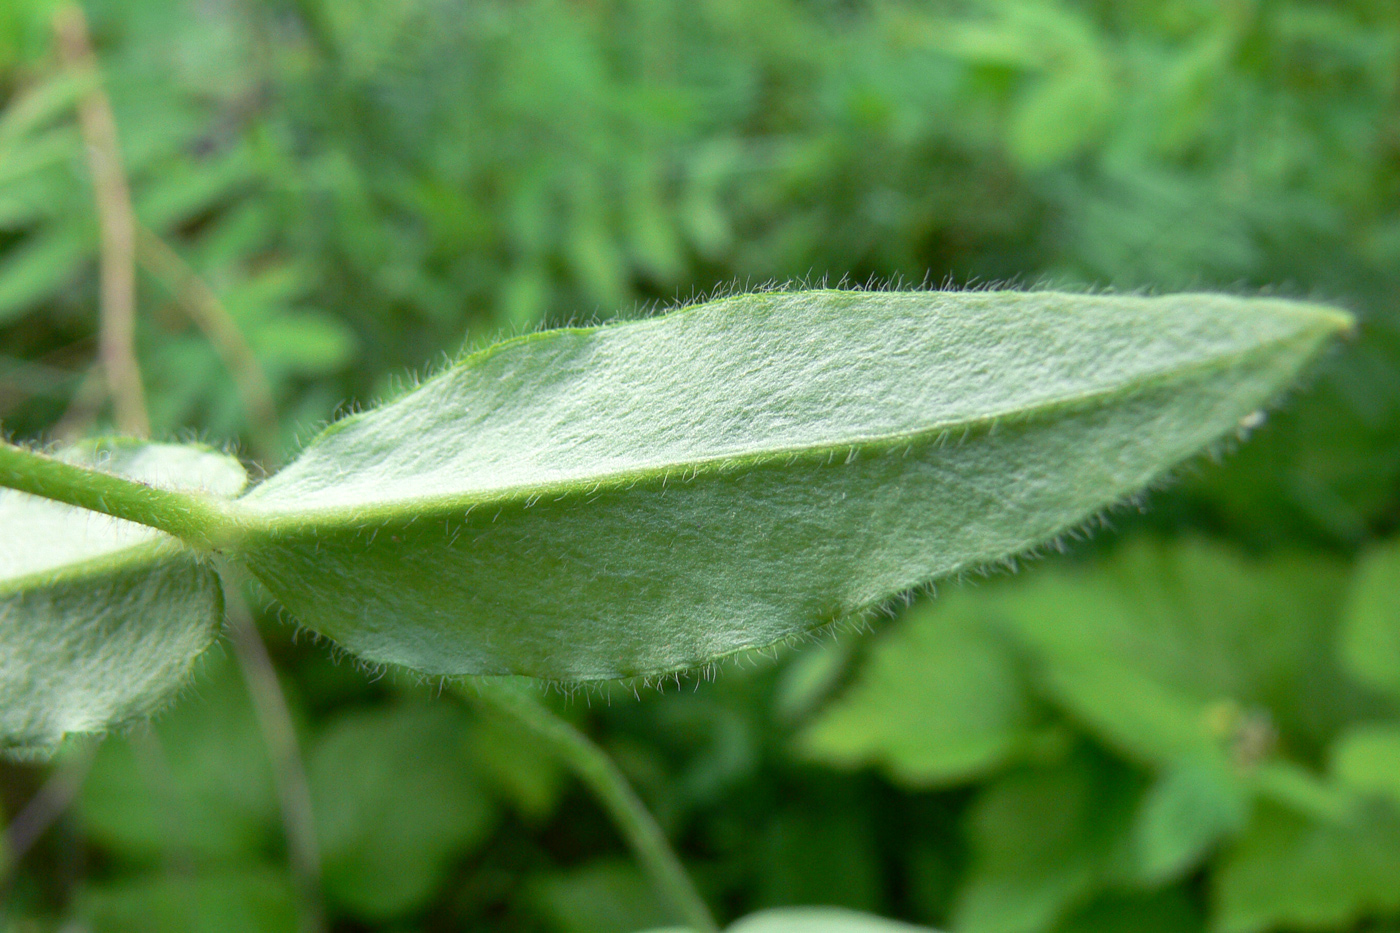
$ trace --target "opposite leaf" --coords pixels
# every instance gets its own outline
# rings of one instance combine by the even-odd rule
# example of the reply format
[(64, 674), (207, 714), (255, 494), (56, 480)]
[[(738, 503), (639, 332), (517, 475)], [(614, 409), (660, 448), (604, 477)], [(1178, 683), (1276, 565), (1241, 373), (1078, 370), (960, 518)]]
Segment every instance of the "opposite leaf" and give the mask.
[[(728, 927), (726, 933), (936, 933), (930, 929), (837, 907), (788, 907), (767, 910), (747, 916)], [(648, 931), (648, 933), (691, 933), (685, 928), (667, 928)]]
[(729, 927), (729, 933), (934, 933), (929, 929), (840, 908), (830, 907), (793, 907), (768, 910), (748, 916)]
[(330, 426), (290, 466), (242, 499), (249, 524), (236, 553), (303, 622), (371, 661), (397, 663), (435, 674), (510, 673), (569, 680), (655, 674), (690, 667), (872, 610), (906, 589), (1040, 545), (1161, 476), (1169, 467), (1227, 433), (1286, 386), (1325, 340), (1350, 324), (1342, 313), (1302, 304), (1198, 295), (1153, 299), (1036, 293), (875, 293), (821, 291), (746, 295), (701, 305), (657, 319), (525, 336), (478, 353), (395, 402)]
[[(160, 531), (11, 490), (0, 490), (0, 749), (17, 754), (40, 754), (53, 750), (66, 733), (101, 731), (112, 725), (150, 712), (185, 681), (195, 657), (214, 640), (222, 611), (222, 596), (216, 573), (184, 545)], [(238, 494), (247, 479), (237, 460), (201, 447), (125, 442), (92, 442), (60, 454), (63, 459), (158, 486), (201, 491), (225, 497)]]

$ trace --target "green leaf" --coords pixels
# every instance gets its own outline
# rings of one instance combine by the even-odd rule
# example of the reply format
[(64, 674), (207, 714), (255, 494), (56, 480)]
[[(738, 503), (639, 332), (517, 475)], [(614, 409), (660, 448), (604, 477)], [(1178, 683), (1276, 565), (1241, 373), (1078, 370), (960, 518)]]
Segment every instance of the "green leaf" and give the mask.
[[(726, 929), (728, 933), (935, 933), (930, 929), (836, 907), (787, 907), (762, 911), (741, 919)], [(692, 933), (684, 928), (651, 929), (646, 933)]]
[(1054, 537), (1155, 480), (1274, 397), (1328, 338), (1350, 325), (1345, 315), (1309, 305), (1199, 295), (1155, 299), (1029, 293), (876, 293), (822, 291), (739, 296), (647, 321), (529, 335), (480, 352), (391, 404), (331, 425), (294, 462), (243, 499), (251, 524), (240, 555), (299, 620), (365, 658), (440, 674), (517, 673), (552, 679), (597, 679), (680, 670), (876, 609), (898, 593), (941, 576), (1003, 559)]
[(1259, 799), (1270, 801), (1298, 815), (1325, 822), (1341, 822), (1354, 816), (1360, 803), (1358, 797), (1348, 788), (1323, 779), (1304, 766), (1281, 758), (1260, 763), (1249, 776), (1251, 786)]
[(1076, 910), (1063, 922), (1054, 927), (1054, 933), (1201, 933), (1204, 929), (1204, 923), (1194, 899), (1183, 886), (1178, 885), (1158, 891), (1113, 893), (1099, 896), (1082, 908)]
[(197, 695), (172, 707), (151, 729), (109, 738), (98, 748), (76, 804), (85, 836), (118, 863), (157, 865), (166, 862), (230, 866), (250, 863), (274, 846), (282, 833), (271, 760), (242, 677), (232, 659), (211, 652), (209, 664), (202, 662)]
[(790, 907), (764, 911), (745, 917), (728, 928), (729, 933), (932, 933), (929, 929), (840, 908), (830, 907)]
[(1384, 693), (1396, 700), (1400, 700), (1400, 581), (1400, 540), (1374, 550), (1363, 559), (1355, 573), (1343, 618), (1339, 655), (1349, 672), (1359, 681)]
[(1223, 856), (1213, 877), (1213, 926), (1217, 933), (1256, 933), (1277, 929), (1344, 929), (1367, 917), (1400, 910), (1400, 820), (1393, 811), (1376, 809), (1340, 823), (1318, 823), (1273, 807), (1259, 807), (1245, 836)]
[(1052, 699), (1096, 735), (1137, 762), (1154, 767), (1173, 767), (1185, 759), (1204, 760), (1227, 752), (1251, 765), (1269, 756), (1280, 731), (1295, 745), (1319, 747), (1354, 711), (1354, 694), (1331, 660), (1336, 604), (1344, 583), (1341, 566), (1318, 555), (1279, 555), (1267, 560), (1250, 559), (1232, 549), (1200, 540), (1158, 541), (1142, 538), (1124, 543), (1108, 560), (1086, 567), (1052, 570), (1012, 590), (985, 611), (1006, 623), (1037, 664), (1043, 688)]
[(471, 762), (497, 798), (509, 803), (521, 816), (530, 821), (540, 821), (551, 814), (565, 789), (566, 775), (556, 755), (535, 737), (511, 727), (494, 717), (478, 717), (466, 737)]
[(390, 919), (418, 908), (436, 893), (452, 858), (480, 844), (493, 826), (495, 813), (472, 768), (467, 741), (471, 723), (459, 708), (443, 704), (378, 708), (342, 715), (309, 750), (307, 768), (328, 895), (353, 915), (370, 920)]
[(308, 311), (287, 311), (269, 320), (257, 323), (250, 334), (250, 340), (260, 359), (264, 359), (269, 367), (299, 375), (312, 376), (329, 374), (341, 369), (353, 359), (356, 351), (354, 336), (344, 322), (328, 314)]
[[(222, 614), (222, 595), (217, 574), (202, 558), (162, 532), (10, 490), (0, 490), (0, 749), (37, 754), (52, 750), (66, 733), (95, 732), (153, 711), (185, 682), (196, 657), (215, 639)], [(156, 485), (229, 496), (240, 492), (246, 476), (236, 459), (202, 447), (104, 440), (63, 452), (63, 458)]]
[(1081, 750), (1057, 765), (1013, 771), (983, 789), (970, 812), (969, 833), (974, 857), (954, 911), (953, 928), (966, 933), (1034, 933), (1049, 929), (1071, 910), (1116, 879), (1131, 872), (1130, 828), (1137, 781), (1123, 767)]
[(1387, 798), (1400, 809), (1400, 723), (1358, 725), (1343, 735), (1332, 751), (1330, 770), (1343, 784), (1358, 791)]
[(645, 875), (634, 865), (625, 860), (596, 860), (566, 873), (551, 873), (532, 879), (526, 889), (527, 897), (536, 910), (550, 921), (549, 928), (560, 933), (626, 933), (664, 922), (668, 912)]
[(84, 886), (76, 898), (75, 912), (85, 930), (102, 933), (294, 933), (301, 929), (292, 885), (286, 877), (269, 869), (205, 872), (193, 878), (166, 872)]
[(1198, 864), (1219, 841), (1243, 829), (1249, 815), (1250, 797), (1247, 787), (1235, 772), (1215, 757), (1184, 761), (1164, 774), (1148, 792), (1137, 815), (1134, 832), (1141, 876), (1147, 881), (1158, 883), (1179, 877)]
[(1115, 103), (1111, 77), (1098, 61), (1086, 61), (1042, 79), (1017, 100), (1008, 119), (1006, 146), (1009, 153), (1022, 168), (1032, 171), (1053, 167), (1086, 149), (1102, 131), (1111, 114)]
[(922, 787), (970, 779), (1002, 765), (1028, 742), (1033, 724), (1032, 707), (1011, 643), (976, 614), (984, 602), (976, 590), (958, 590), (935, 602), (923, 603), (878, 642), (862, 666), (856, 682), (798, 738), (803, 754), (829, 765), (851, 767), (869, 763), (879, 764), (901, 783)]
[(33, 310), (77, 275), (94, 250), (94, 238), (89, 231), (74, 224), (50, 228), (27, 238), (19, 245), (5, 251), (0, 261), (0, 323), (8, 324)]

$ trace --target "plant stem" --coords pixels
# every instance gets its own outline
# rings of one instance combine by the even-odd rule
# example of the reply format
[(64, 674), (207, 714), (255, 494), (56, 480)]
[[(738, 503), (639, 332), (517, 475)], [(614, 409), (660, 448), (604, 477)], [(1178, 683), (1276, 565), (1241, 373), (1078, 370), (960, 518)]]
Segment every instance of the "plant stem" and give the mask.
[(91, 88), (78, 103), (78, 119), (93, 185), (100, 232), (100, 302), (99, 355), (113, 401), (117, 424), (123, 432), (141, 436), (150, 434), (143, 386), (135, 349), (136, 303), (136, 253), (135, 224), (128, 183), (122, 162), (116, 124), (109, 99), (100, 83), (98, 62), (92, 48), (85, 14), (77, 3), (67, 3), (54, 14), (54, 29), (61, 58), (73, 73), (94, 78)]
[(150, 229), (137, 224), (138, 258), (143, 266), (160, 281), (210, 342), (238, 386), (248, 417), (255, 453), (266, 464), (278, 454), (278, 419), (268, 378), (235, 320), (214, 291), (176, 251)]
[(43, 785), (0, 834), (0, 901), (8, 892), (11, 872), (34, 844), (67, 809), (79, 791), (92, 762), (93, 750), (89, 749), (78, 753), (67, 759), (54, 770)]
[(224, 581), (225, 605), (231, 638), (254, 708), (255, 714), (272, 762), (290, 864), (297, 883), (302, 933), (320, 933), (327, 928), (321, 896), (322, 873), (309, 786), (290, 710), (266, 647), (249, 610), (238, 583), (242, 580), (241, 572), (228, 562), (220, 561), (220, 572)]
[(161, 488), (71, 463), (4, 441), (0, 439), (0, 486), (17, 490), (158, 529), (203, 549), (215, 550), (227, 545), (238, 533), (237, 523), (230, 511), (217, 500), (199, 494)]
[(468, 699), (517, 723), (546, 744), (576, 775), (603, 805), (659, 891), (671, 904), (677, 915), (699, 933), (717, 933), (717, 924), (658, 825), (614, 762), (589, 737), (558, 717), (532, 697), (502, 682), (475, 680), (461, 693)]

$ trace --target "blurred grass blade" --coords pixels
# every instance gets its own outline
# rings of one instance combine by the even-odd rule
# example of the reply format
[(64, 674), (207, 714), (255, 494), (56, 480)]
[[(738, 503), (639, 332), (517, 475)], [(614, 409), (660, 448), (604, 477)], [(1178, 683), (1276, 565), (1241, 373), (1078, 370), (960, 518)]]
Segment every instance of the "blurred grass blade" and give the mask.
[(1046, 542), (1161, 477), (1173, 465), (1229, 433), (1287, 386), (1327, 339), (1351, 325), (1346, 314), (1302, 303), (1205, 295), (1146, 298), (1034, 293), (882, 293), (815, 291), (740, 295), (642, 322), (532, 334), (478, 353), (394, 402), (330, 426), (288, 467), (241, 500), (254, 524), (239, 556), (303, 622), (371, 661), (398, 663), (435, 674), (512, 673), (566, 680), (647, 675), (688, 668), (876, 609), (899, 593), (942, 576), (1002, 560)]
[[(216, 572), (185, 546), (163, 532), (7, 489), (0, 491), (0, 749), (19, 754), (39, 754), (53, 750), (66, 733), (99, 731), (153, 710), (183, 684), (197, 655), (215, 639), (222, 612), (222, 599)], [(242, 468), (233, 458), (199, 447), (115, 441), (89, 443), (61, 454), (62, 458), (148, 483), (234, 496), (246, 482)]]

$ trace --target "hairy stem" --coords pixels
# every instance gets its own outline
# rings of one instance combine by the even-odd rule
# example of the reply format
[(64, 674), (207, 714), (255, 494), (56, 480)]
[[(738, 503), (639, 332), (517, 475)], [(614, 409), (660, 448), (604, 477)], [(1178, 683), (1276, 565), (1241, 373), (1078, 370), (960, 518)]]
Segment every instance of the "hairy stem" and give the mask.
[(237, 535), (238, 525), (230, 511), (217, 500), (199, 494), (161, 488), (71, 463), (4, 441), (0, 439), (0, 487), (10, 488), (158, 529), (203, 549), (215, 550), (227, 545)]
[(501, 682), (478, 680), (462, 692), (466, 698), (514, 722), (540, 739), (572, 770), (602, 804), (656, 886), (682, 920), (701, 933), (717, 932), (718, 926), (657, 823), (613, 761), (585, 735), (547, 709), (534, 698)]
[[(123, 432), (141, 436), (150, 434), (144, 391), (135, 351), (136, 300), (135, 287), (136, 240), (134, 216), (111, 104), (99, 81), (94, 80), (78, 106), (79, 127), (86, 151), (93, 187), (100, 230), (100, 301), (99, 356), (112, 397), (117, 424)], [(77, 74), (96, 77), (98, 68), (83, 10), (74, 2), (60, 8), (53, 19), (61, 57), (69, 69)]]

